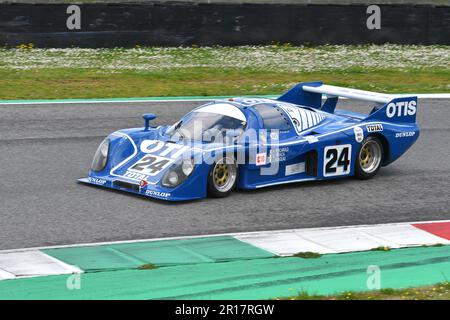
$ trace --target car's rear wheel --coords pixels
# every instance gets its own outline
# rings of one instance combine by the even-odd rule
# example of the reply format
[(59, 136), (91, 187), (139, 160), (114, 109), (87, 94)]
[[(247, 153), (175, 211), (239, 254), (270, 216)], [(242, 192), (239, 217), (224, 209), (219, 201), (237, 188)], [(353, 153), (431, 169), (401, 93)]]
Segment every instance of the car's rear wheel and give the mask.
[(384, 154), (383, 146), (379, 138), (375, 136), (369, 136), (362, 141), (358, 154), (356, 161), (355, 172), (355, 176), (360, 179), (369, 179), (376, 175), (381, 166), (383, 160)]
[(229, 195), (236, 187), (238, 179), (238, 170), (237, 166), (236, 161), (233, 157), (223, 157), (215, 162), (211, 167), (208, 177), (208, 195), (212, 197), (225, 197)]

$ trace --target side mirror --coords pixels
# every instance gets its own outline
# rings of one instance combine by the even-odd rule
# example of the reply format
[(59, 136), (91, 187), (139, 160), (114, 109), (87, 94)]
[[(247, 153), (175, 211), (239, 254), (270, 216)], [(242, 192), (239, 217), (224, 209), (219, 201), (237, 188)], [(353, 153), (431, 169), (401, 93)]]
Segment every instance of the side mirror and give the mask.
[(149, 114), (144, 114), (143, 116), (145, 124), (145, 131), (148, 131), (150, 127), (150, 121), (156, 119), (156, 115), (152, 113), (147, 113)]

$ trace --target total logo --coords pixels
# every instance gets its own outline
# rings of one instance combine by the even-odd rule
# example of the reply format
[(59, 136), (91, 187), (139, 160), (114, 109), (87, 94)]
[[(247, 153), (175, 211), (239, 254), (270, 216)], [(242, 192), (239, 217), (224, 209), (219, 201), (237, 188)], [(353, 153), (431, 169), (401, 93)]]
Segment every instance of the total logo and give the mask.
[(371, 125), (367, 125), (366, 128), (368, 132), (379, 132), (383, 131), (383, 127), (382, 124), (375, 124)]
[(388, 118), (392, 118), (395, 116), (399, 117), (406, 116), (412, 116), (416, 114), (417, 106), (416, 108), (417, 103), (414, 99), (410, 101), (406, 101), (392, 102), (387, 105), (386, 110), (386, 114)]
[(144, 181), (148, 179), (149, 177), (146, 175), (135, 172), (128, 171), (123, 175), (126, 177), (131, 179)]

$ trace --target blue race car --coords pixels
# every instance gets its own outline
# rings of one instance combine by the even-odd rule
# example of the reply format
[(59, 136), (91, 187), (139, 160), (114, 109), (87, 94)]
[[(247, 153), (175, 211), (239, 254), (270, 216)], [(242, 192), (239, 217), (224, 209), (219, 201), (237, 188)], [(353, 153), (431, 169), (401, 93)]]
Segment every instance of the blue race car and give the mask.
[[(360, 179), (369, 179), (376, 175), (381, 166), (385, 166), (396, 160), (410, 148), (419, 137), (419, 128), (416, 123), (417, 97), (400, 97), (327, 85), (317, 82), (297, 84), (277, 99), (235, 98), (211, 102), (194, 109), (173, 125), (152, 127), (149, 122), (155, 118), (154, 114), (144, 114), (145, 127), (120, 130), (109, 135), (101, 144), (95, 154), (88, 177), (78, 181), (164, 200), (179, 201), (208, 197), (227, 197), (234, 189), (254, 189), (281, 184), (305, 181), (333, 179), (354, 176)], [(366, 101), (372, 109), (368, 115), (336, 109), (339, 97)]]

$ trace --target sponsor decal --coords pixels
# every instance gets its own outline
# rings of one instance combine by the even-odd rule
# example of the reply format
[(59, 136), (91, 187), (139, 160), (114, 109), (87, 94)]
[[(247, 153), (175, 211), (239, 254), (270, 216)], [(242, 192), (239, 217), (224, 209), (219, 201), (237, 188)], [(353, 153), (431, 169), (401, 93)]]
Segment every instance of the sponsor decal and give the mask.
[(136, 172), (127, 171), (124, 175), (124, 177), (125, 177), (136, 180), (144, 180), (148, 179), (148, 176), (140, 173)]
[(273, 140), (278, 140), (279, 138), (279, 136), (277, 132), (271, 132), (270, 134), (270, 138)]
[(318, 138), (312, 135), (308, 135), (310, 136), (306, 136), (305, 139), (309, 142), (307, 143), (311, 143), (309, 144), (317, 142), (320, 140)]
[(141, 180), (139, 184), (139, 191), (142, 192), (142, 190), (148, 186), (148, 182), (145, 180)]
[(354, 127), (355, 140), (359, 143), (363, 141), (364, 137), (364, 133), (361, 127)]
[(141, 180), (139, 185), (140, 185), (141, 188), (143, 188), (147, 186), (148, 184), (149, 183), (145, 180)]
[(171, 196), (171, 193), (156, 191), (151, 190), (147, 190), (145, 193), (147, 196), (163, 198), (166, 198)]
[(279, 148), (275, 148), (270, 150), (269, 157), (269, 162), (277, 162), (286, 161), (287, 155), (289, 151), (289, 147), (283, 147)]
[(285, 175), (287, 176), (297, 174), (306, 172), (305, 171), (305, 162), (299, 162), (301, 163), (296, 163), (291, 165), (287, 165), (286, 168)]
[(351, 165), (351, 144), (344, 145), (338, 145), (326, 147), (324, 150), (324, 162), (323, 175), (326, 177), (334, 176), (345, 175), (350, 173)]
[(411, 132), (406, 132), (396, 133), (395, 138), (399, 138), (412, 137), (416, 134), (415, 133), (414, 131), (409, 131)]
[(266, 153), (260, 153), (256, 154), (256, 165), (258, 166), (265, 165), (267, 160), (267, 156)]
[(389, 103), (386, 108), (386, 114), (388, 118), (392, 118), (395, 116), (399, 117), (408, 116), (412, 116), (416, 114), (417, 107), (415, 106), (417, 105), (416, 101), (412, 100), (413, 101), (400, 101), (395, 103), (393, 102)]
[(88, 178), (88, 179), (90, 183), (98, 185), (104, 185), (108, 182), (106, 180), (102, 179), (95, 178), (91, 177)]
[(383, 131), (383, 127), (382, 124), (374, 124), (370, 125), (366, 125), (366, 128), (368, 132), (381, 132)]
[(265, 132), (264, 131), (260, 131), (259, 134), (260, 143), (263, 145), (267, 144), (267, 137)]

